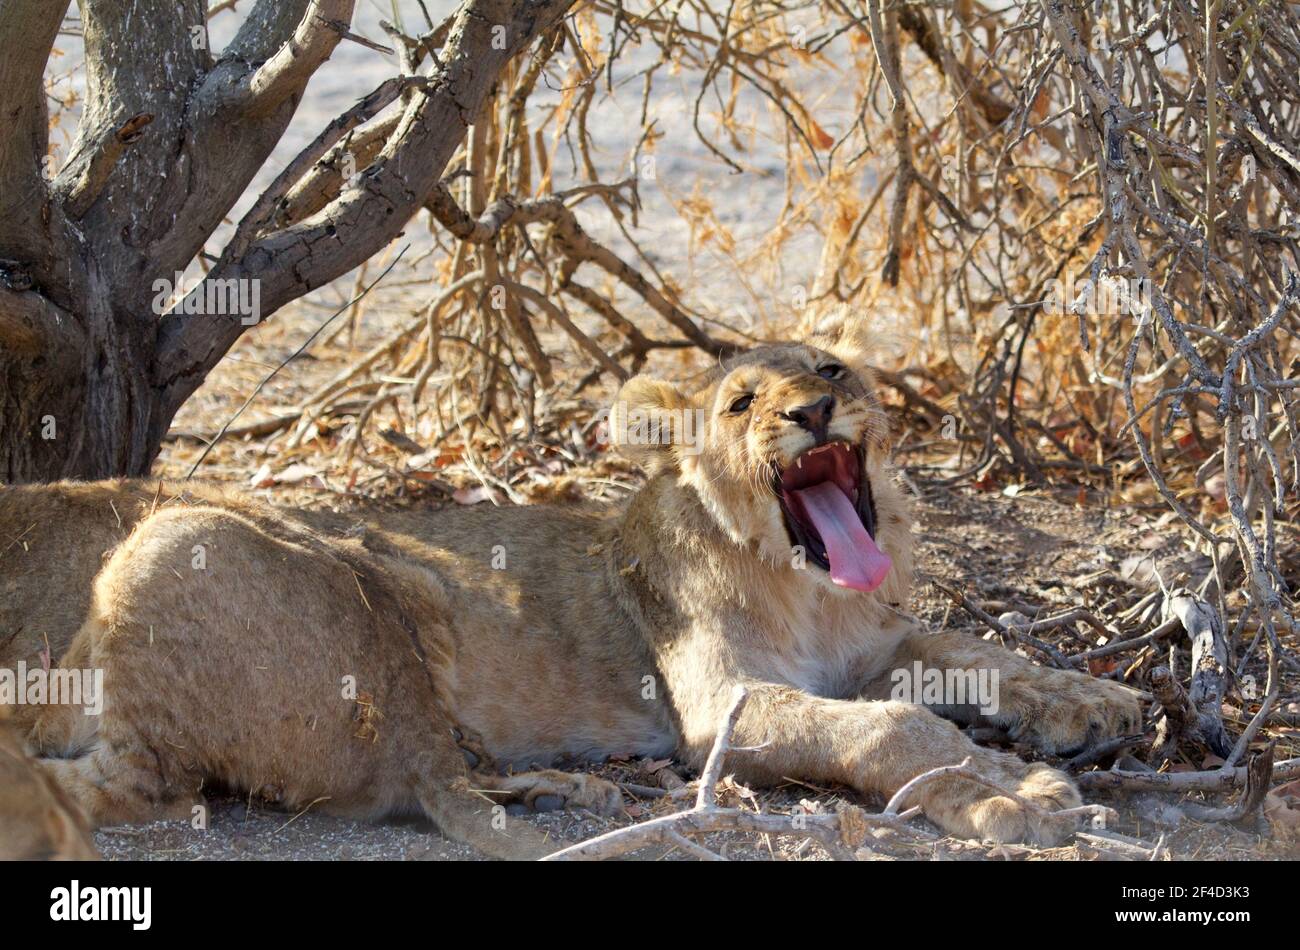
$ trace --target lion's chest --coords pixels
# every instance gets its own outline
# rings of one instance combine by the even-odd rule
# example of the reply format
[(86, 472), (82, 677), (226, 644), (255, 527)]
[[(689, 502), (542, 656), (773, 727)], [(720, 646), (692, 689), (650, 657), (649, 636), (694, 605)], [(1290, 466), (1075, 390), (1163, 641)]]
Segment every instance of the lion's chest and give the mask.
[(867, 613), (851, 614), (818, 611), (809, 613), (807, 619), (791, 618), (767, 636), (768, 649), (755, 652), (766, 670), (754, 670), (772, 681), (790, 685), (815, 695), (831, 698), (855, 697), (865, 683), (879, 676), (892, 664), (905, 630), (904, 626)]

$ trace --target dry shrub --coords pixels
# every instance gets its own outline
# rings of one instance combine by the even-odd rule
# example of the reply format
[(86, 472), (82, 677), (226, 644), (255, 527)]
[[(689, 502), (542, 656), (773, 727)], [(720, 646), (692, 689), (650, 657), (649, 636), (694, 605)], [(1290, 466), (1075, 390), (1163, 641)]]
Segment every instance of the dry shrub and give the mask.
[[(520, 468), (553, 476), (556, 462), (586, 464), (598, 458), (591, 403), (573, 399), (655, 363), (682, 372), (757, 338), (805, 332), (826, 319), (861, 320), (881, 329), (883, 377), (898, 395), (906, 431), (930, 447), (910, 460), (939, 478), (982, 485), (1080, 483), (1129, 501), (1164, 501), (1216, 564), (1199, 586), (1223, 605), (1238, 592), (1271, 653), (1291, 621), (1279, 550), (1293, 550), (1300, 442), (1296, 413), (1296, 244), (1300, 207), (1300, 10), (1288, 3), (1024, 2), (999, 10), (972, 0), (944, 3), (739, 2), (617, 3), (595, 0), (511, 64), (428, 205), (441, 248), (425, 260), (429, 297), (406, 326), (309, 399), (283, 447), (314, 440), (409, 479), (463, 462), (488, 489), (518, 497)], [(762, 241), (739, 241), (703, 182), (664, 189), (688, 227), (691, 249), (726, 261), (753, 304), (749, 321), (719, 310), (683, 275), (664, 272), (638, 244), (639, 195), (665, 148), (665, 109), (681, 118), (721, 168), (752, 173), (756, 144), (771, 143), (784, 157), (784, 199)], [(603, 179), (593, 107), (615, 87), (640, 86), (640, 125), (618, 178)], [(412, 71), (424, 68), (429, 42), (391, 32)], [(343, 144), (365, 160), (365, 129)], [(333, 413), (347, 424), (320, 428)]]

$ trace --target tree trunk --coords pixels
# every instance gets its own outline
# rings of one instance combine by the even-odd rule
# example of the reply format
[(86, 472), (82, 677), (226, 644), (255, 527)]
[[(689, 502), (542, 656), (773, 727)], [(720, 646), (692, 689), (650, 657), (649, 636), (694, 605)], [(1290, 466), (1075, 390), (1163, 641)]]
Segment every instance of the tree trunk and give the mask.
[[(78, 327), (55, 347), (25, 348), (9, 346), (0, 351), (0, 481), (11, 483), (115, 475), (144, 476), (158, 452), (167, 423), (158, 415), (158, 401), (149, 384), (152, 356), (152, 341), (136, 322), (117, 319), (110, 309), (87, 302), (78, 318), (59, 313), (60, 321)], [(16, 294), (0, 292), (0, 309), (9, 303), (12, 317)]]
[(93, 379), (75, 374), (57, 378), (42, 376), (39, 369), (0, 359), (0, 373), (6, 387), (0, 407), (0, 481), (10, 483), (53, 480), (59, 478), (96, 478), (111, 475), (146, 476), (161, 444), (144, 429), (127, 427), (121, 420), (139, 396), (137, 383), (145, 369), (137, 362), (122, 379), (108, 374)]

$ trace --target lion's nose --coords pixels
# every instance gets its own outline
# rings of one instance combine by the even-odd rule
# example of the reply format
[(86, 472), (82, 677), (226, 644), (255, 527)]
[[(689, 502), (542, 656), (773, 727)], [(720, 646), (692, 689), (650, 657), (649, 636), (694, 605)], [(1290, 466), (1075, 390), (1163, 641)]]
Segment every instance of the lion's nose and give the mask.
[(781, 413), (781, 417), (796, 424), (813, 434), (819, 445), (827, 440), (829, 426), (835, 405), (834, 397), (827, 395), (814, 403), (793, 408)]

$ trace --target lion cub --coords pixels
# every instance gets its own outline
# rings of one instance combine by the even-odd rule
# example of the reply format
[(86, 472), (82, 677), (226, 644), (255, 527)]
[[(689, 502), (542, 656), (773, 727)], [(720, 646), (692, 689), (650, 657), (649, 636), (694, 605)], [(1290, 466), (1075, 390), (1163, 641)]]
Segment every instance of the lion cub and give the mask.
[[(1058, 841), (1074, 823), (1040, 816), (1080, 803), (1075, 785), (1062, 772), (972, 744), (950, 720), (995, 723), (1047, 752), (1062, 753), (1131, 729), (1141, 718), (1134, 692), (1114, 683), (1044, 668), (969, 635), (927, 631), (900, 610), (909, 597), (913, 545), (907, 504), (887, 464), (885, 419), (860, 342), (848, 336), (761, 347), (725, 360), (691, 391), (642, 377), (625, 385), (611, 418), (614, 440), (649, 471), (648, 482), (623, 505), (456, 509), (349, 518), (277, 511), (200, 491), (120, 517), (121, 484), (85, 487), (79, 515), (56, 529), (63, 539), (124, 535), (94, 578), (68, 578), (91, 592), (80, 631), (50, 629), (51, 643), (71, 641), (62, 665), (105, 670), (104, 715), (90, 718), (74, 707), (45, 707), (32, 725), (32, 739), (48, 756), (41, 765), (99, 823), (189, 813), (212, 783), (257, 793), (292, 810), (309, 806), (359, 817), (423, 810), (449, 834), (503, 855), (537, 855), (548, 847), (527, 824), (504, 822), (504, 802), (548, 799), (608, 812), (620, 806), (619, 789), (599, 779), (550, 770), (561, 762), (597, 762), (612, 755), (667, 756), (701, 766), (736, 684), (751, 694), (735, 731), (740, 752), (727, 765), (750, 783), (838, 783), (868, 795), (887, 796), (925, 770), (966, 760), (1019, 798), (950, 775), (920, 787), (912, 801), (947, 832), (997, 840)], [(897, 670), (997, 671), (998, 703), (980, 707), (942, 695), (910, 703), (887, 698)], [(51, 568), (74, 560), (55, 543), (41, 554)], [(23, 490), (51, 496), (69, 487)]]

